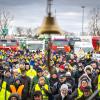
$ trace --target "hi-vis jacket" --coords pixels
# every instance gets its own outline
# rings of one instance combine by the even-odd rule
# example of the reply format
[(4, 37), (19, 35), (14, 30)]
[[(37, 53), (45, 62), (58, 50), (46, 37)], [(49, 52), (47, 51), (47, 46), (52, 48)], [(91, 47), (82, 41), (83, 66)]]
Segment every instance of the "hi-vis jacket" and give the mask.
[[(43, 96), (43, 100), (48, 100), (48, 97), (44, 90), (38, 85), (40, 84), (36, 84), (34, 88), (35, 91), (41, 91), (41, 92)], [(48, 91), (49, 90), (49, 86), (46, 84), (45, 83), (44, 88)]]
[[(76, 100), (80, 99), (83, 95), (83, 91), (80, 90), (80, 88), (78, 88), (78, 97), (74, 99)], [(91, 92), (92, 94), (92, 90), (90, 90)]]
[(24, 88), (24, 85), (20, 85), (16, 91), (16, 87), (14, 85), (10, 85), (10, 89), (12, 93), (16, 93), (20, 96), (22, 96), (22, 92)]
[(9, 96), (10, 96), (10, 92), (6, 90), (6, 85), (7, 85), (5, 81), (3, 81), (2, 86), (0, 92), (0, 100), (8, 100)]
[(83, 96), (83, 92), (79, 89), (81, 88), (78, 88), (78, 97), (74, 100), (76, 100), (82, 97)]
[[(98, 90), (100, 90), (100, 74), (98, 77)], [(99, 95), (100, 97), (100, 93), (99, 91)]]

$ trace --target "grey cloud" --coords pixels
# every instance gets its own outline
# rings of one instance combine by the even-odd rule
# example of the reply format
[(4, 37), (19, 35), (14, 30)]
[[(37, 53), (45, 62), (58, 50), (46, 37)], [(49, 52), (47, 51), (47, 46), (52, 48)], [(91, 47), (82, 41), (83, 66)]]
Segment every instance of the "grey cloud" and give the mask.
[[(56, 10), (56, 15), (58, 24), (62, 27), (61, 28), (67, 29), (69, 32), (69, 30), (74, 31), (79, 30), (80, 32), (81, 28), (82, 11), (81, 5), (82, 7), (82, 5), (86, 6), (85, 9), (85, 22), (87, 25), (87, 19), (86, 15), (87, 16), (90, 9), (95, 7), (99, 7), (100, 3), (100, 0), (54, 0), (52, 7), (52, 11), (55, 16), (55, 8)], [(0, 9), (4, 8), (11, 12), (12, 15), (14, 15), (14, 19), (15, 21), (14, 25), (19, 26), (17, 25), (21, 26), (19, 25), (23, 26), (25, 25), (29, 26), (28, 25), (32, 26), (32, 27), (36, 25), (36, 27), (39, 25), (41, 25), (41, 21), (42, 23), (44, 17), (46, 14), (46, 1), (48, 0), (0, 0)], [(69, 13), (75, 13), (72, 15), (66, 15)], [(74, 15), (74, 14), (78, 14), (79, 15)], [(69, 25), (67, 24), (70, 23)]]

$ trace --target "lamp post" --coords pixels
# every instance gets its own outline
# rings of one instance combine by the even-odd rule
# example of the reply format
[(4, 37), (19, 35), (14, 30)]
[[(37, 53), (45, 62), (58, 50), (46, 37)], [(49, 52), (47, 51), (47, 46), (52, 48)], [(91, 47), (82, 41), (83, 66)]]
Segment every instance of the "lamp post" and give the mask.
[(84, 33), (84, 10), (85, 6), (81, 6), (82, 10), (82, 36)]

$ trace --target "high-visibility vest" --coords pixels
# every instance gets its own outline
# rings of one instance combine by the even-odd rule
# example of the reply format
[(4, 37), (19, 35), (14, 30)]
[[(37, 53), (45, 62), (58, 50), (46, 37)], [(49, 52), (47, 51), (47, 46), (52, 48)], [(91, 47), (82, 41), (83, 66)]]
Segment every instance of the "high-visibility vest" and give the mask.
[(82, 97), (83, 96), (83, 92), (79, 89), (81, 88), (78, 88), (78, 97), (74, 100), (76, 100)]
[(21, 71), (19, 67), (18, 69), (18, 73), (22, 74), (21, 73)]
[[(100, 74), (98, 77), (98, 90), (100, 90)], [(100, 97), (100, 93), (99, 91), (99, 95)]]
[(30, 68), (27, 72), (26, 70), (26, 75), (30, 77), (31, 78), (32, 78), (37, 75), (36, 71), (34, 69)]
[[(82, 97), (83, 96), (83, 92), (79, 89), (81, 88), (78, 88), (78, 97), (74, 100), (76, 100)], [(92, 94), (92, 90), (90, 90), (91, 92)]]
[(1, 90), (0, 91), (0, 100), (8, 100), (8, 99), (10, 95), (10, 91), (9, 93), (6, 89), (6, 83), (7, 82), (3, 81)]
[[(35, 91), (41, 91), (41, 92), (43, 96), (43, 100), (48, 100), (48, 97), (44, 91), (39, 85), (40, 84), (36, 84), (35, 87)], [(48, 91), (49, 90), (49, 86), (46, 84), (45, 83), (44, 88)]]
[(10, 85), (10, 88), (12, 93), (16, 93), (20, 96), (22, 96), (22, 92), (24, 88), (24, 85), (20, 85), (16, 91), (16, 87), (14, 85)]

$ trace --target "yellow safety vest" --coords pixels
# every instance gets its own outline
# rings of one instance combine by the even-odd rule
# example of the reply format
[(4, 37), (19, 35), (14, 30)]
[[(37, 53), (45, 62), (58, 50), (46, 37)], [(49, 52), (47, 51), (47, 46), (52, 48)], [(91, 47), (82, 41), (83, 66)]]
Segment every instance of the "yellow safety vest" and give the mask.
[[(98, 77), (98, 90), (100, 90), (100, 74)], [(100, 97), (100, 93), (99, 91), (99, 95)]]
[(21, 74), (21, 71), (19, 67), (18, 69), (18, 73)]
[(78, 97), (74, 100), (76, 100), (82, 97), (83, 96), (83, 92), (79, 89), (81, 88), (78, 88)]
[[(83, 92), (79, 89), (81, 88), (78, 88), (78, 97), (74, 100), (76, 100), (82, 97), (83, 96)], [(92, 90), (90, 90), (91, 92), (92, 94)]]
[[(42, 88), (40, 88), (39, 84), (36, 84), (35, 87), (35, 91), (41, 91), (41, 92), (43, 96), (43, 100), (48, 100), (48, 97)], [(49, 86), (46, 84), (45, 83), (44, 88), (48, 91), (49, 90)]]
[(26, 70), (26, 75), (30, 77), (31, 79), (38, 74), (36, 72), (34, 69), (30, 68), (27, 72)]
[(10, 91), (9, 93), (6, 89), (6, 83), (7, 82), (3, 81), (2, 86), (0, 93), (0, 100), (8, 100), (8, 99), (10, 95)]

